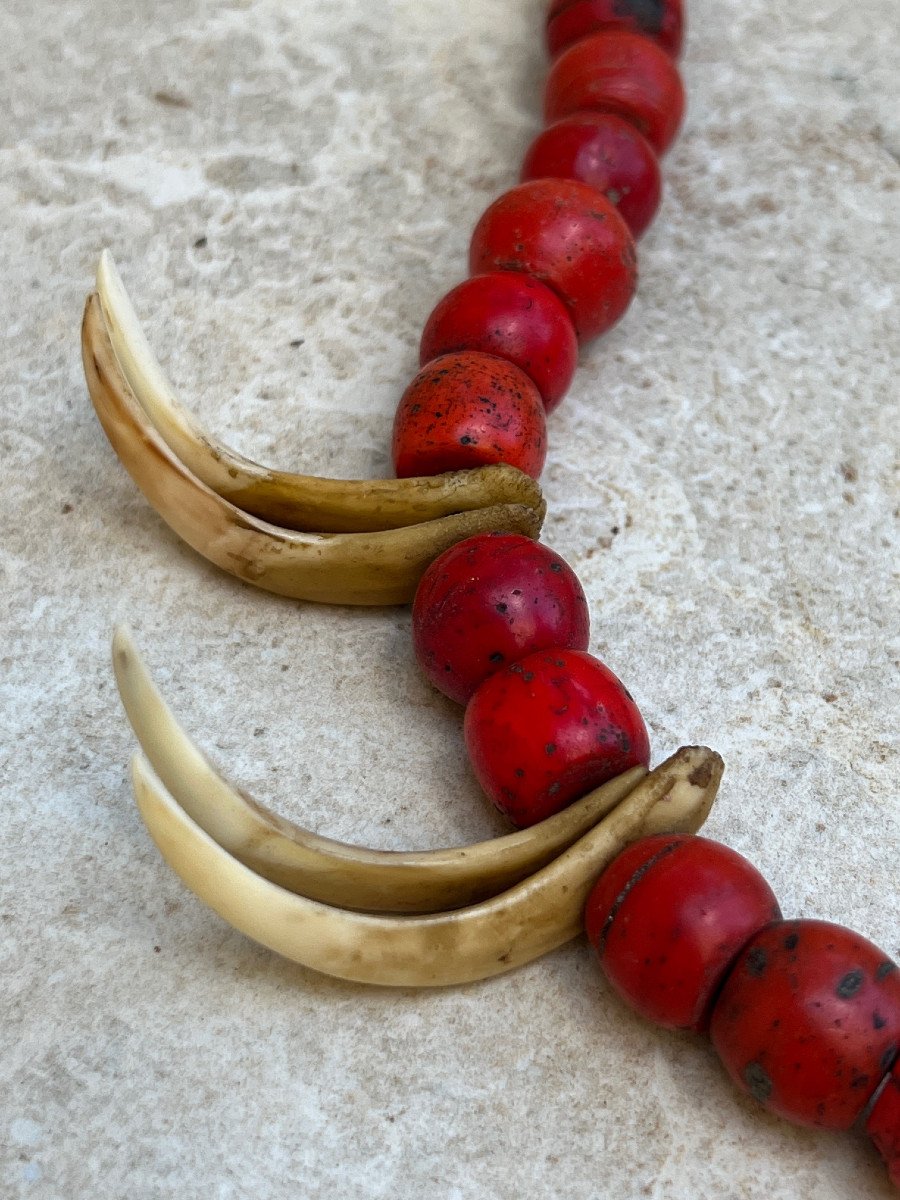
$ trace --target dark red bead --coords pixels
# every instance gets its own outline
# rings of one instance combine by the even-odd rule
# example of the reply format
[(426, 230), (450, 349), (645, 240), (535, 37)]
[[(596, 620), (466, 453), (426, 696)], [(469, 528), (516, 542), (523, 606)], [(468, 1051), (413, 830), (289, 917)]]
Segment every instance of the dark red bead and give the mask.
[(771, 1111), (797, 1124), (840, 1130), (852, 1127), (896, 1058), (900, 1034), (900, 971), (881, 949), (852, 930), (819, 919), (775, 922), (752, 938), (737, 959), (714, 1006), (710, 1026), (712, 1042), (734, 1082)]
[(402, 397), (394, 421), (392, 452), (397, 477), (425, 476), (503, 462), (507, 462), (537, 479), (546, 457), (545, 409), (536, 386), (521, 369), (503, 359), (477, 352), (465, 352), (436, 358), (419, 372)]
[(661, 172), (656, 155), (648, 142), (629, 121), (612, 113), (580, 112), (559, 121), (540, 134), (527, 151), (521, 177), (523, 181), (541, 178), (562, 178), (578, 180), (600, 190), (615, 206), (637, 240), (653, 220), (660, 203), (662, 189)]
[(607, 330), (623, 315), (633, 296), (637, 280), (637, 265), (633, 239), (627, 226), (615, 207), (591, 186), (574, 180), (542, 179), (520, 184), (492, 203), (478, 223), (470, 247), (470, 268), (473, 274), (496, 271), (521, 271), (545, 283), (564, 301), (580, 340), (585, 341)]
[(611, 985), (632, 1008), (648, 1019), (669, 1028), (706, 1029), (714, 996), (735, 958), (752, 935), (781, 915), (777, 900), (765, 879), (749, 861), (717, 841), (684, 835), (662, 835), (644, 838), (624, 850), (600, 877), (589, 898), (585, 912), (585, 929)]
[(586, 650), (589, 639), (589, 611), (584, 592), (571, 567), (551, 549), (519, 534), (483, 534), (466, 539), (447, 550), (428, 567), (417, 588), (412, 614), (414, 650), (421, 669), (434, 686), (459, 703), (465, 704), (483, 681), (503, 667), (537, 651), (557, 647)]
[(548, 413), (557, 406), (569, 387), (577, 367), (578, 343), (572, 322), (562, 301), (549, 288), (529, 276), (512, 272), (496, 272), (473, 277), (459, 285), (440, 301), (429, 318), (422, 336), (420, 358), (422, 365), (443, 354), (467, 350), (481, 351), (508, 360), (526, 372), (538, 388)]
[(544, 107), (546, 120), (551, 122), (581, 110), (614, 112), (632, 122), (660, 155), (673, 143), (684, 114), (685, 93), (678, 71), (671, 58), (656, 44), (637, 34), (612, 30), (590, 36), (570, 47), (553, 65), (546, 85)]
[(547, 26), (547, 44), (549, 52), (554, 57), (575, 42), (593, 33), (610, 28), (618, 28), (641, 34), (657, 43), (675, 58), (681, 53), (684, 26), (682, 0), (555, 0), (549, 11)]
[(546, 819), (586, 793), (636, 765), (648, 765), (650, 752), (647, 730), (636, 704), (621, 682), (602, 662), (583, 652), (559, 649), (534, 653), (490, 676), (469, 700), (464, 722), (465, 741), (475, 774), (490, 800), (520, 828)]

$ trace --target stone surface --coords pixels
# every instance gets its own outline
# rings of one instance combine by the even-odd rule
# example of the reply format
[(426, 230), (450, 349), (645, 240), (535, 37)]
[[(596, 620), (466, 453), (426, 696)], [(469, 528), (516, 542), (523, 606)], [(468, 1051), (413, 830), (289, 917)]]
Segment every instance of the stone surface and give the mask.
[[(163, 361), (206, 421), (251, 456), (324, 474), (384, 474), (392, 407), (415, 367), (418, 332), (432, 304), (463, 275), (468, 233), (487, 201), (510, 183), (539, 115), (541, 3), (281, 0), (76, 0), (48, 7), (10, 0), (0, 14), (2, 262), (0, 385), (2, 644), (0, 657), (0, 1194), (18, 1198), (434, 1197), (503, 1200), (521, 1195), (709, 1200), (874, 1200), (892, 1193), (863, 1141), (792, 1129), (734, 1094), (706, 1043), (657, 1031), (628, 1014), (607, 990), (580, 942), (493, 983), (433, 994), (369, 991), (311, 975), (241, 938), (187, 894), (150, 845), (131, 802), (125, 767), (133, 746), (111, 679), (107, 650), (113, 622), (127, 618), (183, 721), (234, 777), (284, 813), (333, 836), (386, 847), (439, 846), (499, 832), (464, 765), (458, 710), (423, 684), (410, 654), (408, 613), (311, 608), (259, 594), (217, 573), (176, 541), (141, 498), (107, 446), (85, 396), (76, 339), (81, 306), (101, 247), (111, 246)], [(690, 118), (666, 165), (667, 200), (641, 251), (641, 294), (621, 326), (588, 352), (571, 396), (550, 422), (547, 540), (579, 570), (594, 612), (593, 649), (627, 680), (648, 717), (658, 760), (682, 742), (706, 741), (724, 753), (729, 773), (707, 829), (756, 861), (790, 913), (845, 921), (898, 955), (898, 853), (895, 558), (900, 140), (894, 0), (692, 0), (686, 60)]]

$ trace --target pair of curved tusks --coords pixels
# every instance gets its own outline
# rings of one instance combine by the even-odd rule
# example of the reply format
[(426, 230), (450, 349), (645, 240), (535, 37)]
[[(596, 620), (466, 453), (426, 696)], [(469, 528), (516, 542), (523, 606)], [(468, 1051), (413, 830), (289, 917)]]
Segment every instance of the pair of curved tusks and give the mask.
[(347, 481), (324, 479), (269, 470), (237, 454), (207, 434), (177, 398), (147, 342), (109, 253), (103, 252), (97, 278), (97, 291), (87, 299), (82, 329), (82, 350), (86, 381), (94, 407), (113, 448), (147, 499), (173, 530), (204, 557), (230, 573), (261, 588), (298, 599), (368, 606), (410, 602), (421, 574), (434, 558), (461, 539), (493, 530), (538, 537), (546, 508), (536, 482), (506, 463), (422, 479)]
[(635, 787), (647, 772), (641, 766), (633, 769), (536, 826), (468, 847), (418, 853), (402, 853), (359, 848), (313, 834), (277, 816), (227, 783), (183, 730), (158, 691), (129, 634), (120, 627), (113, 640), (113, 664), (120, 695), (139, 744), (161, 782), (190, 817), (222, 847), (256, 873), (295, 892), (337, 907), (384, 912), (429, 912), (460, 907), (494, 895), (542, 867), (589, 830)]
[[(284, 822), (226, 784), (179, 728), (152, 683), (126, 633), (118, 631), (114, 651), (116, 674), (127, 711), (147, 757), (138, 754), (133, 763), (133, 784), (142, 818), (164, 857), (189, 888), (235, 928), (286, 957), (318, 971), (349, 980), (389, 986), (435, 986), (463, 983), (495, 975), (534, 959), (577, 935), (589, 888), (611, 859), (633, 839), (654, 832), (697, 832), (713, 803), (723, 769), (720, 757), (705, 748), (685, 747), (647, 776), (632, 771), (539, 826), (466, 849), (404, 854), (359, 849), (323, 839)], [(429, 907), (427, 915), (394, 916), (355, 911), (359, 907), (406, 912)]]

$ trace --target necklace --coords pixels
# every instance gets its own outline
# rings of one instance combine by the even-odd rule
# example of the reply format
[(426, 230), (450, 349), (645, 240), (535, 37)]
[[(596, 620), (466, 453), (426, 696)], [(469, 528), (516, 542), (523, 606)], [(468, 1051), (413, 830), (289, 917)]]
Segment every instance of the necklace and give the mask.
[[(542, 505), (526, 481), (499, 466), (500, 459), (539, 474), (546, 446), (542, 410), (559, 404), (573, 356), (571, 332), (584, 339), (605, 331), (623, 313), (634, 287), (633, 247), (614, 206), (628, 210), (635, 233), (649, 221), (653, 156), (641, 149), (641, 185), (609, 178), (599, 201), (598, 179), (559, 182), (559, 155), (587, 153), (595, 168), (613, 141), (644, 147), (628, 124), (642, 128), (653, 150), (665, 149), (678, 123), (671, 61), (646, 36), (611, 20), (609, 6), (580, 0), (550, 10), (551, 44), (561, 52), (547, 90), (547, 116), (561, 119), (528, 156), (534, 183), (493, 205), (476, 232), (471, 265), (493, 279), (489, 296), (468, 284), (429, 322), (427, 360), (439, 354), (437, 370), (426, 365), (401, 404), (393, 444), (398, 475), (416, 480), (365, 489), (352, 483), (323, 489), (321, 482), (279, 478), (211, 443), (178, 406), (143, 342), (110, 263), (85, 322), (86, 368), (94, 401), (115, 446), (149, 497), (187, 540), (250, 581), (305, 598), (383, 602), (400, 594), (447, 542), (503, 530), (510, 537), (533, 536)], [(778, 944), (745, 939), (719, 999), (717, 1046), (740, 1084), (768, 1106), (811, 1123), (845, 1127), (870, 1103), (868, 1128), (890, 1162), (896, 1163), (897, 1090), (887, 1074), (896, 1054), (896, 976), (889, 961), (854, 935), (835, 951), (836, 928), (795, 921), (777, 926)], [(828, 1096), (790, 1095), (766, 1053), (749, 1048), (746, 1012), (768, 1011), (773, 1021), (805, 998), (779, 992), (769, 1011), (756, 995), (749, 1000), (733, 982), (741, 973), (764, 986), (778, 954), (820, 988), (823, 965), (835, 972), (830, 991), (846, 1008), (831, 1019), (843, 1027), (863, 1011), (869, 1026), (865, 1071), (850, 1057), (835, 1058)], [(658, 878), (658, 861), (670, 866), (699, 843), (671, 842), (635, 864), (613, 896), (591, 902), (592, 938), (605, 955), (627, 916), (623, 894), (636, 904), (644, 881)], [(506, 346), (499, 346), (493, 320), (486, 346), (459, 349), (459, 326), (472, 321), (472, 309), (499, 301), (510, 309), (541, 314), (543, 346), (525, 345), (521, 367), (504, 351), (514, 339), (504, 325)], [(664, 794), (681, 785), (703, 791), (713, 780), (708, 760), (666, 765)], [(245, 931), (271, 945), (276, 894), (261, 886), (250, 896), (258, 924)], [(446, 415), (461, 394), (475, 397), (483, 425), (454, 427)], [(508, 670), (525, 684), (531, 659), (504, 655), (495, 677)], [(618, 816), (641, 789), (656, 803), (648, 784), (639, 784), (612, 812)], [(153, 781), (138, 773), (136, 789), (152, 805)], [(558, 43), (567, 22), (580, 22), (572, 45)], [(483, 471), (474, 494), (469, 476), (449, 477), (474, 467)], [(415, 556), (413, 568), (397, 569), (393, 555)], [(543, 175), (542, 153), (558, 163), (548, 181)], [(280, 504), (290, 511), (277, 528), (269, 523)], [(448, 477), (423, 488), (421, 477), (437, 471)], [(498, 451), (496, 461), (478, 456), (486, 442)], [(618, 832), (619, 841), (630, 841), (640, 824)], [(629, 751), (639, 741), (631, 713)], [(236, 887), (247, 890), (252, 883), (236, 871)], [(463, 491), (469, 527), (459, 520)], [(513, 433), (509, 443), (497, 445), (500, 430)], [(453, 918), (445, 929), (458, 931), (463, 921)], [(586, 108), (602, 116), (575, 117)], [(146, 448), (157, 456), (148, 466)]]

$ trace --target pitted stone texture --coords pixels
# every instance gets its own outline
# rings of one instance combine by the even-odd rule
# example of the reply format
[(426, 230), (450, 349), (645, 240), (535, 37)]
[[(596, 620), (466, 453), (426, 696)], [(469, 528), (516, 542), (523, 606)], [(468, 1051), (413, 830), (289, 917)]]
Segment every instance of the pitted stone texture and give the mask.
[[(187, 895), (148, 842), (131, 803), (125, 768), (133, 746), (113, 686), (107, 652), (113, 622), (127, 618), (181, 719), (235, 780), (289, 816), (337, 837), (387, 847), (451, 845), (502, 831), (464, 765), (458, 709), (424, 685), (411, 656), (408, 613), (312, 608), (268, 597), (214, 572), (166, 531), (114, 460), (85, 397), (76, 341), (80, 310), (101, 247), (112, 248), (163, 362), (206, 422), (247, 454), (285, 467), (341, 475), (385, 473), (392, 409), (415, 367), (419, 330), (433, 303), (464, 275), (469, 230), (489, 200), (512, 183), (540, 113), (542, 3), (267, 0), (9, 2), (0, 16), (0, 256), (0, 440), (3, 508), (0, 679), (0, 1194), (16, 1198), (411, 1198), (614, 1197), (618, 1200), (872, 1200), (892, 1194), (863, 1142), (789, 1128), (735, 1094), (705, 1043), (656, 1031), (628, 1014), (604, 986), (582, 943), (490, 984), (433, 994), (368, 991), (310, 975), (239, 937)], [(625, 678), (649, 719), (657, 761), (682, 742), (708, 741), (729, 766), (709, 829), (761, 866), (789, 913), (845, 921), (897, 955), (896, 632), (895, 560), (900, 142), (894, 0), (693, 0), (685, 66), (691, 113), (666, 166), (666, 203), (641, 249), (641, 294), (621, 326), (587, 353), (571, 396), (550, 421), (547, 540), (581, 573), (594, 614), (593, 649)]]

